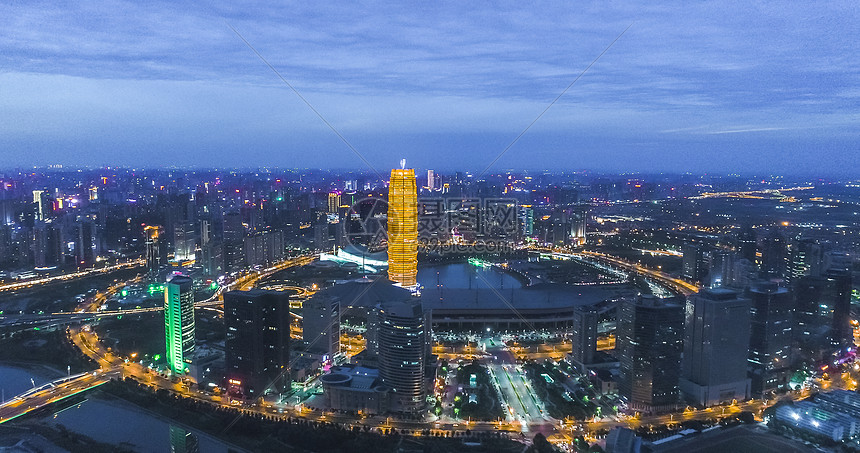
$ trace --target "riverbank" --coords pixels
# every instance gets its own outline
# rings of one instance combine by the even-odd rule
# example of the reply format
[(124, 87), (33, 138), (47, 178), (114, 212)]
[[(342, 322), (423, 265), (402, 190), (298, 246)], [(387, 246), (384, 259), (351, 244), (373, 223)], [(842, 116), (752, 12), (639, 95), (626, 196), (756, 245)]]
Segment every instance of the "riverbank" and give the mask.
[(53, 380), (65, 375), (65, 373), (47, 365), (34, 363), (14, 361), (0, 361), (0, 393), (5, 401), (32, 388)]

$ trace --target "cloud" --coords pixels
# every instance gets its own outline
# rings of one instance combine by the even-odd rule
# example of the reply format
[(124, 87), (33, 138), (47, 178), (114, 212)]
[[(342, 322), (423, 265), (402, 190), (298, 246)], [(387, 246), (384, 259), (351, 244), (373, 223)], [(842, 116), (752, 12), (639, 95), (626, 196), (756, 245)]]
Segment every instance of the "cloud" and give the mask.
[(797, 128), (773, 127), (746, 127), (743, 128), (724, 130), (713, 131), (705, 132), (707, 134), (717, 135), (718, 134), (729, 134), (744, 133), (759, 132), (782, 131)]
[(390, 2), (339, 4), (245, 1), (217, 4), (202, 2), (111, 2), (19, 2), (0, 5), (0, 99), (6, 143), (19, 149), (41, 133), (67, 143), (111, 125), (119, 144), (157, 129), (177, 132), (159, 135), (164, 146), (175, 146), (183, 128), (187, 137), (221, 137), (227, 143), (248, 130), (268, 143), (277, 143), (285, 130), (304, 138), (291, 144), (309, 149), (332, 140), (331, 134), (228, 27), (235, 28), (340, 130), (367, 138), (369, 147), (387, 148), (386, 137), (396, 141), (408, 133), (425, 140), (440, 140), (436, 134), (515, 135), (532, 120), (630, 23), (635, 24), (539, 122), (518, 145), (545, 156), (547, 151), (536, 149), (561, 134), (605, 143), (607, 147), (661, 141), (669, 148), (685, 137), (705, 138), (759, 132), (794, 134), (805, 127), (810, 146), (831, 136), (848, 136), (860, 110), (856, 87), (860, 85), (858, 10), (848, 2), (791, 6), (734, 2), (688, 4), (679, 8), (650, 3), (584, 5), (563, 3), (519, 6), (447, 2), (421, 5)]

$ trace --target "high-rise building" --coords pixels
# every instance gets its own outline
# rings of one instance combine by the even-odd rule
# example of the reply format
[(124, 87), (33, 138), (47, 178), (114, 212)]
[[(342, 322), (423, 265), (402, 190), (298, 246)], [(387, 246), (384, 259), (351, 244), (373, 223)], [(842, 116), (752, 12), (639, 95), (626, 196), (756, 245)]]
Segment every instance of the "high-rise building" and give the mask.
[(553, 213), (550, 220), (550, 224), (547, 233), (547, 241), (557, 245), (572, 245), (576, 246), (583, 245), (585, 242), (587, 211), (578, 209), (566, 209), (556, 208)]
[(818, 360), (830, 349), (831, 329), (833, 321), (833, 306), (826, 300), (828, 281), (824, 276), (801, 275), (792, 279), (792, 289), (795, 296), (795, 306), (793, 332), (794, 337), (799, 347), (798, 351), (802, 357)]
[(150, 225), (146, 225), (144, 230), (146, 253), (146, 266), (149, 272), (157, 272), (160, 266), (166, 264), (166, 259), (167, 253), (166, 244), (162, 243), (163, 230), (160, 226)]
[(242, 216), (240, 212), (232, 211), (224, 214), (223, 219), (222, 262), (223, 260), (222, 270), (225, 272), (234, 272), (239, 270), (243, 267), (244, 261), (243, 245), (246, 234), (246, 228), (242, 221)]
[(220, 267), (217, 258), (218, 250), (215, 246), (213, 239), (211, 224), (209, 220), (201, 220), (200, 225), (200, 245), (197, 258), (203, 270), (204, 274), (209, 275), (215, 275), (219, 273)]
[(427, 391), (424, 376), (427, 352), (429, 324), (419, 299), (402, 302), (385, 302), (376, 307), (376, 333), (378, 344), (380, 377), (383, 383), (392, 388), (391, 400), (392, 410), (396, 412), (417, 412), (424, 408)]
[(824, 257), (823, 248), (818, 242), (812, 239), (798, 237), (789, 243), (788, 258), (788, 268), (786, 274), (786, 279), (792, 282), (801, 277), (806, 276), (816, 276), (821, 275)]
[(340, 306), (339, 301), (330, 297), (326, 294), (320, 293), (303, 302), (302, 315), (303, 336), (302, 347), (305, 351), (322, 356), (327, 359), (340, 352)]
[(174, 225), (173, 237), (174, 251), (174, 260), (180, 261), (195, 259), (196, 241), (193, 223), (185, 222), (179, 222)]
[(338, 191), (333, 191), (328, 194), (328, 199), (327, 212), (330, 214), (337, 214), (339, 208), (341, 204), (341, 193)]
[(586, 241), (586, 228), (588, 215), (586, 209), (581, 209), (577, 210), (572, 210), (569, 215), (570, 221), (570, 238), (571, 245), (580, 246), (584, 245)]
[(757, 263), (757, 240), (755, 231), (749, 226), (745, 226), (738, 235), (737, 246), (736, 247), (741, 259), (745, 259), (752, 263)]
[(434, 170), (427, 170), (427, 189), (432, 192), (434, 190), (435, 186), (435, 175)]
[(583, 367), (594, 362), (594, 358), (596, 353), (597, 335), (598, 313), (596, 309), (593, 305), (583, 305), (575, 308), (573, 312), (572, 341), (572, 348), (571, 357), (576, 364)]
[(83, 217), (78, 220), (77, 226), (78, 228), (78, 236), (75, 245), (75, 251), (78, 268), (86, 268), (95, 264), (95, 252), (94, 248), (95, 244), (95, 226), (93, 221), (87, 217)]
[(49, 195), (46, 191), (42, 190), (35, 190), (32, 192), (33, 196), (33, 202), (35, 205), (35, 214), (36, 220), (44, 220), (48, 217), (48, 213), (52, 211), (51, 206)]
[(750, 327), (750, 300), (740, 297), (736, 291), (721, 289), (705, 289), (688, 297), (686, 305), (684, 337), (684, 350), (680, 386), (685, 398), (689, 401), (702, 406), (711, 406), (734, 400), (742, 401), (750, 398), (750, 380), (747, 376), (747, 368)]
[(728, 279), (723, 281), (723, 286), (727, 286), (738, 289), (743, 290), (747, 288), (754, 282), (758, 280), (758, 268), (755, 263), (744, 258), (737, 259), (733, 259), (730, 270), (730, 275)]
[(682, 274), (684, 278), (696, 282), (701, 281), (706, 271), (705, 268), (705, 254), (703, 249), (700, 245), (694, 244), (686, 244), (683, 246), (682, 269)]
[(761, 255), (759, 265), (762, 275), (768, 278), (778, 277), (780, 278), (785, 276), (787, 265), (787, 247), (785, 238), (779, 232), (775, 227), (762, 242)]
[(619, 380), (619, 393), (628, 399), (628, 404), (631, 409), (651, 412), (673, 410), (679, 402), (679, 382), (682, 352), (683, 348), (684, 306), (671, 299), (661, 299), (647, 294), (634, 300), (629, 299), (621, 301), (619, 308), (616, 348), (620, 359)]
[(710, 263), (708, 267), (707, 278), (708, 286), (712, 288), (716, 288), (729, 285), (730, 283), (732, 270), (735, 259), (735, 254), (731, 252), (723, 250), (715, 250), (710, 252)]
[(751, 326), (749, 350), (749, 375), (752, 380), (752, 391), (754, 395), (787, 385), (791, 375), (793, 314), (793, 300), (790, 291), (772, 282), (757, 282), (749, 290), (746, 296), (752, 300), (751, 315)]
[[(388, 273), (389, 279), (400, 284), (405, 287), (414, 286), (417, 282), (417, 239), (418, 231), (416, 179), (413, 169), (392, 169), (389, 184), (387, 227), (388, 231), (388, 256), (389, 266)], [(401, 163), (405, 168), (405, 158)]]
[(520, 206), (518, 210), (518, 222), (520, 230), (520, 234), (522, 238), (531, 237), (534, 233), (534, 209), (529, 205), (525, 206)]
[(285, 254), (285, 249), (283, 237), (283, 232), (280, 230), (264, 231), (245, 237), (243, 249), (245, 257), (244, 261), (247, 266), (263, 265), (268, 266), (282, 260)]
[(832, 305), (833, 315), (832, 324), (831, 343), (836, 346), (853, 345), (853, 329), (850, 324), (851, 318), (851, 312), (852, 275), (849, 269), (832, 268), (827, 271), (825, 275), (827, 282), (826, 301)]
[(224, 294), (224, 306), (226, 330), (225, 353), (226, 379), (231, 392), (249, 398), (258, 398), (270, 392), (283, 393), (289, 388), (290, 330), (291, 319), (288, 293), (255, 289), (248, 291), (230, 291)]
[(53, 223), (50, 220), (46, 222), (36, 222), (32, 231), (32, 241), (31, 245), (34, 264), (35, 268), (49, 268), (60, 264), (61, 255), (61, 245), (60, 230), (54, 227)]
[(183, 275), (174, 275), (167, 282), (164, 293), (165, 297), (164, 308), (166, 351), (167, 362), (170, 369), (177, 374), (185, 374), (189, 368), (190, 361), (195, 348), (195, 328), (193, 283), (191, 278)]

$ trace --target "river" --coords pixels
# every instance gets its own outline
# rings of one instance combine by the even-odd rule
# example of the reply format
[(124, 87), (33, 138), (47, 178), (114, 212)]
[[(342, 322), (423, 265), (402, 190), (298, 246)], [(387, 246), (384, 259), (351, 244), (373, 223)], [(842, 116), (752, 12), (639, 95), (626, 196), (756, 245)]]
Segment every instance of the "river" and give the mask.
[(127, 447), (142, 452), (190, 452), (194, 451), (219, 453), (228, 451), (229, 446), (217, 439), (201, 432), (178, 425), (149, 413), (121, 400), (111, 401), (96, 399), (87, 400), (46, 417), (47, 422), (57, 425), (62, 425), (69, 430), (82, 434), (100, 442), (116, 445), (122, 444)]

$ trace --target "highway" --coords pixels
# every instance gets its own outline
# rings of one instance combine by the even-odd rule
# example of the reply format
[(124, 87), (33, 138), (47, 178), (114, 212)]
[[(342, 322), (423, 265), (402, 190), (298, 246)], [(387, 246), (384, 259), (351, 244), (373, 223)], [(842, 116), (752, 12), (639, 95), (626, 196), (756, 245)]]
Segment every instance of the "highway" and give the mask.
[(582, 250), (575, 253), (569, 253), (569, 255), (576, 256), (583, 256), (609, 263), (617, 267), (642, 275), (652, 278), (660, 283), (685, 296), (699, 292), (698, 286), (660, 271), (649, 268), (636, 263), (632, 263), (617, 257), (597, 252)]
[[(100, 310), (101, 306), (106, 302), (108, 298), (127, 285), (141, 281), (139, 277), (129, 281), (116, 284), (97, 294), (80, 306), (74, 312), (61, 312), (41, 314), (12, 314), (0, 316), (0, 327), (42, 327), (86, 322), (94, 319), (153, 312), (163, 311), (163, 306), (117, 310)], [(211, 297), (195, 303), (196, 308), (216, 307), (223, 304), (223, 293), (234, 289), (247, 290), (253, 288), (258, 281), (284, 269), (297, 265), (305, 265), (315, 260), (316, 256), (310, 255), (287, 260), (269, 268), (244, 274), (234, 281), (219, 287)], [(303, 288), (289, 287), (299, 291), (299, 297), (306, 297), (313, 293)]]
[(108, 382), (113, 377), (119, 377), (117, 369), (106, 372), (87, 373), (79, 378), (52, 386), (48, 386), (43, 390), (32, 393), (23, 398), (17, 397), (8, 401), (0, 407), (0, 424), (7, 422), (49, 404), (60, 401)]
[(664, 272), (646, 267), (636, 263), (632, 263), (621, 258), (598, 252), (583, 250), (579, 250), (573, 251), (569, 249), (540, 247), (530, 247), (530, 249), (540, 252), (549, 253), (560, 259), (568, 259), (572, 258), (596, 261), (608, 264), (620, 269), (653, 279), (673, 291), (685, 296), (699, 292), (699, 287), (682, 279), (674, 277)]
[[(679, 423), (685, 420), (708, 420), (749, 410), (759, 418), (763, 410), (777, 400), (755, 400), (701, 410), (687, 409), (670, 414), (656, 415), (613, 416), (592, 420), (569, 421), (563, 425), (559, 421), (549, 417), (531, 389), (531, 384), (515, 364), (515, 358), (510, 351), (495, 349), (488, 352), (474, 351), (490, 368), (491, 376), (498, 386), (505, 404), (511, 408), (506, 419), (493, 422), (480, 422), (456, 420), (446, 410), (441, 418), (431, 416), (422, 421), (402, 420), (381, 416), (354, 416), (287, 405), (266, 403), (259, 405), (232, 404), (221, 397), (192, 389), (181, 381), (175, 382), (137, 363), (130, 362), (107, 351), (90, 328), (73, 326), (68, 329), (69, 336), (76, 346), (99, 364), (100, 370), (32, 394), (22, 400), (13, 401), (0, 408), (0, 424), (30, 411), (102, 384), (112, 377), (131, 377), (155, 389), (166, 389), (177, 394), (219, 406), (237, 407), (245, 411), (273, 416), (298, 417), (313, 421), (333, 422), (349, 427), (368, 427), (376, 432), (393, 428), (405, 430), (407, 434), (429, 430), (431, 434), (470, 431), (504, 431), (517, 436), (522, 432), (588, 434), (618, 426), (635, 428)], [(221, 294), (229, 288), (249, 289), (260, 279), (289, 266), (310, 263), (314, 257), (299, 257), (272, 268), (242, 276), (200, 304), (214, 305), (220, 302)], [(829, 387), (856, 387), (857, 372), (852, 373), (824, 384)], [(780, 398), (800, 399), (809, 396), (811, 389), (786, 394)], [(678, 290), (692, 291), (688, 286), (677, 283), (668, 275), (654, 275), (674, 284)], [(633, 271), (642, 272), (641, 267), (618, 260)], [(611, 262), (617, 258), (598, 255), (603, 260)], [(860, 326), (855, 333), (860, 343)]]
[[(27, 392), (0, 406), (0, 425), (46, 405), (56, 402), (106, 383), (112, 378), (120, 379), (130, 376), (158, 388), (164, 388), (191, 397), (196, 397), (204, 399), (215, 404), (221, 404), (220, 397), (214, 396), (203, 398), (203, 394), (190, 394), (187, 385), (181, 382), (175, 383), (168, 379), (157, 375), (147, 368), (137, 363), (130, 363), (106, 350), (98, 339), (97, 333), (87, 326), (70, 326), (67, 331), (68, 338), (86, 355), (92, 359), (99, 365), (99, 369), (91, 373), (86, 373), (78, 377), (56, 385), (48, 385), (44, 390)], [(163, 307), (157, 307), (109, 312), (98, 310), (110, 296), (127, 284), (119, 283), (112, 286), (81, 303), (74, 313), (57, 313), (42, 315), (29, 315), (31, 320), (38, 319), (46, 320), (63, 319), (76, 322), (97, 317), (119, 315), (163, 310)], [(223, 292), (232, 288), (249, 289), (260, 279), (292, 266), (308, 264), (314, 260), (315, 256), (304, 256), (288, 260), (264, 270), (252, 272), (227, 285), (222, 286), (209, 298), (196, 304), (197, 307), (206, 307), (220, 304)]]
[(62, 274), (49, 277), (40, 278), (11, 283), (0, 284), (0, 292), (11, 291), (65, 281), (88, 277), (94, 275), (108, 273), (123, 269), (128, 269), (143, 266), (146, 260), (142, 259), (131, 260), (126, 262), (100, 268), (91, 268), (80, 271)]

